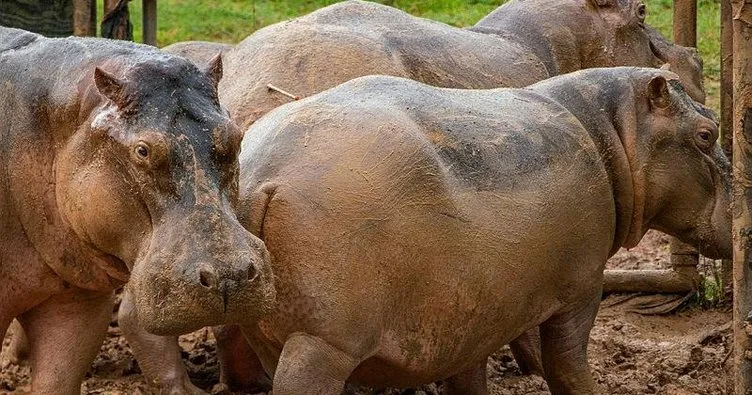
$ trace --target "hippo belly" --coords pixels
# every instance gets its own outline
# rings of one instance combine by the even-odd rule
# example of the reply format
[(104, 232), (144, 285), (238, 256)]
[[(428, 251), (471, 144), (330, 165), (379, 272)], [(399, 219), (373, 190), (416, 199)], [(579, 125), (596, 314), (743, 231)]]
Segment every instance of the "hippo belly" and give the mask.
[[(579, 155), (566, 155), (551, 148), (530, 151), (542, 165), (511, 163), (507, 176), (485, 180), (482, 160), (463, 158), (461, 151), (447, 154), (445, 148), (458, 146), (447, 131), (426, 129), (398, 114), (359, 109), (355, 121), (322, 105), (313, 111), (282, 121), (273, 115), (255, 125), (244, 142), (242, 168), (241, 190), (252, 191), (241, 205), (258, 206), (259, 195), (269, 196), (262, 221), (245, 218), (246, 225), (260, 233), (272, 255), (279, 304), (276, 313), (256, 326), (243, 328), (267, 370), (273, 372), (285, 340), (297, 333), (308, 333), (361, 360), (350, 379), (367, 385), (405, 387), (446, 378), (481, 360), (566, 305), (599, 293), (603, 266), (613, 241), (615, 212), (610, 185), (592, 144), (564, 133), (559, 137), (568, 144), (581, 144)], [(512, 152), (517, 139), (498, 145), (498, 152)], [(470, 123), (493, 130), (487, 119), (477, 118)], [(316, 118), (316, 128), (305, 127)], [(531, 141), (549, 142), (531, 135)], [(588, 180), (588, 188), (581, 188), (582, 180)], [(469, 170), (481, 172), (467, 178)]]

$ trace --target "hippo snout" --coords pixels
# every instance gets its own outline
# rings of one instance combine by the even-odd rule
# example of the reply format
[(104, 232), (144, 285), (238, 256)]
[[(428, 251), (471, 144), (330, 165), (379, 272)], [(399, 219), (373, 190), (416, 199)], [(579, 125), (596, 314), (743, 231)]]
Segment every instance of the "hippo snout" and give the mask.
[(244, 292), (246, 287), (252, 287), (254, 282), (259, 279), (260, 267), (265, 262), (254, 260), (249, 260), (236, 267), (225, 267), (204, 263), (199, 264), (197, 272), (194, 281), (198, 283), (200, 287), (203, 287), (209, 298), (214, 298), (221, 301), (223, 314), (228, 312), (228, 307), (233, 303), (232, 296)]
[(128, 286), (134, 297), (140, 324), (149, 332), (160, 335), (173, 335), (185, 333), (207, 326), (242, 323), (251, 323), (272, 310), (276, 297), (270, 266), (270, 257), (263, 242), (234, 222), (225, 225), (213, 227), (210, 232), (202, 234), (180, 233), (189, 237), (165, 237), (161, 243), (155, 243), (142, 260), (135, 265)]
[(251, 281), (257, 277), (257, 271), (253, 264), (249, 264), (236, 270), (225, 271), (226, 273), (217, 270), (208, 264), (201, 264), (199, 267), (197, 279), (200, 285), (210, 291), (224, 288), (228, 284), (235, 284), (247, 281)]

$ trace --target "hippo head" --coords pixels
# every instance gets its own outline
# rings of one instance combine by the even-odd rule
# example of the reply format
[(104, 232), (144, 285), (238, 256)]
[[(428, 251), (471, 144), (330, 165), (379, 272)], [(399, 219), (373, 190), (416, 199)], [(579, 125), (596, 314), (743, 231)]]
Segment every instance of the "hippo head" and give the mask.
[(593, 0), (590, 4), (594, 14), (591, 14), (592, 22), (601, 31), (600, 44), (601, 48), (591, 47), (587, 48), (589, 52), (583, 56), (583, 68), (621, 66), (660, 67), (668, 68), (679, 76), (687, 92), (694, 100), (703, 103), (705, 99), (703, 79), (703, 64), (696, 49), (673, 44), (653, 28), (644, 23), (647, 12), (647, 6), (640, 0)]
[(732, 251), (730, 203), (731, 199), (731, 171), (730, 164), (718, 143), (718, 124), (712, 111), (690, 99), (675, 74), (665, 71), (656, 70), (648, 72), (641, 72), (642, 76), (635, 83), (637, 110), (632, 120), (636, 125), (637, 135), (623, 139), (634, 181), (636, 214), (643, 213), (634, 218), (628, 246), (636, 243), (647, 228), (653, 228), (674, 236), (685, 242), (696, 246), (703, 255), (713, 258), (731, 258)]
[(590, 42), (597, 45), (583, 45), (586, 52), (582, 54), (583, 68), (621, 66), (661, 67), (666, 65), (679, 76), (691, 97), (696, 101), (704, 102), (705, 96), (702, 75), (702, 62), (696, 50), (671, 43), (657, 31), (644, 23), (648, 8), (641, 0), (590, 0), (588, 4), (588, 12), (592, 25), (598, 30), (592, 35), (598, 39)]
[(644, 22), (647, 12), (646, 5), (638, 0), (515, 0), (500, 7), (477, 23), (471, 30), (497, 34), (507, 37), (513, 37), (535, 53), (546, 67), (550, 76), (564, 74), (587, 68), (629, 66), (661, 68), (666, 65), (680, 77), (691, 97), (702, 103), (705, 97), (702, 75), (702, 63), (696, 50), (673, 44)]
[(242, 134), (219, 105), (216, 88), (222, 72), (221, 57), (216, 57), (203, 72), (184, 59), (164, 54), (154, 54), (145, 61), (128, 66), (106, 63), (92, 70), (88, 96), (96, 98), (91, 114), (68, 143), (56, 163), (58, 201), (62, 202), (61, 210), (75, 232), (97, 250), (124, 263), (130, 271), (129, 289), (133, 294), (140, 323), (147, 331), (157, 334), (180, 334), (210, 325), (247, 321), (266, 313), (274, 306), (275, 294), (269, 263), (269, 255), (262, 241), (242, 228), (233, 211), (238, 192), (238, 155)]

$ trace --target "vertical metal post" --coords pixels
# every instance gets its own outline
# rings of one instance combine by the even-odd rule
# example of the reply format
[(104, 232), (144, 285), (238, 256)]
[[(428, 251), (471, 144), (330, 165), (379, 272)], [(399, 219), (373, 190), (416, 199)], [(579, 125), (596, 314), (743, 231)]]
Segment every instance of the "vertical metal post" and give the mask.
[[(721, 111), (720, 115), (721, 137), (721, 145), (725, 153), (730, 159), (732, 158), (733, 124), (733, 31), (731, 13), (731, 0), (720, 0), (720, 13), (721, 21), (720, 25), (721, 35), (721, 53), (720, 74), (721, 78), (720, 87), (720, 101)], [(733, 289), (733, 262), (730, 260), (722, 260), (723, 297), (728, 299), (732, 295)]]
[[(697, 4), (697, 0), (674, 0), (673, 28), (674, 42), (680, 45), (690, 47), (696, 47)], [(672, 237), (670, 238), (671, 258), (671, 265), (674, 270), (691, 271), (693, 266), (696, 274), (699, 261), (699, 254), (696, 249)]]
[(143, 35), (144, 43), (155, 46), (157, 45), (157, 0), (143, 0)]
[(752, 333), (752, 319), (749, 314), (752, 309), (752, 215), (750, 211), (752, 207), (752, 2), (748, 0), (732, 0), (733, 29), (733, 63), (734, 101), (733, 122), (734, 128), (733, 149), (734, 190), (732, 207), (733, 225), (734, 259), (733, 265), (734, 289), (733, 319), (734, 333), (735, 395), (752, 395), (752, 343), (749, 338)]
[(74, 35), (79, 36), (96, 36), (96, 0), (73, 0), (74, 14)]

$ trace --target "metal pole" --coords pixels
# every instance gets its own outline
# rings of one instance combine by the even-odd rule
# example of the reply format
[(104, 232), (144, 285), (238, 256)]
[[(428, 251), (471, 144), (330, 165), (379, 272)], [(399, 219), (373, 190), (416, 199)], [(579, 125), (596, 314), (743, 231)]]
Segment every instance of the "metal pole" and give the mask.
[(144, 43), (155, 46), (157, 45), (157, 4), (156, 0), (143, 0), (142, 5), (143, 3), (143, 33)]
[(752, 207), (752, 2), (748, 0), (732, 0), (733, 28), (733, 60), (734, 102), (733, 121), (734, 119), (733, 154), (734, 188), (732, 209), (733, 223), (734, 259), (733, 266), (734, 288), (733, 318), (734, 332), (735, 395), (752, 394), (752, 351), (750, 337), (752, 326), (750, 314), (752, 307), (752, 219), (750, 211)]

